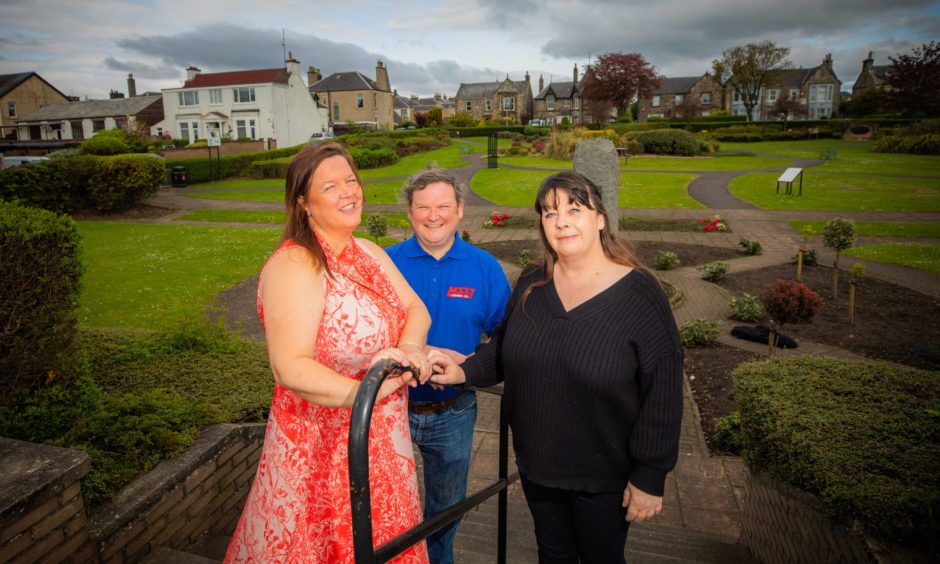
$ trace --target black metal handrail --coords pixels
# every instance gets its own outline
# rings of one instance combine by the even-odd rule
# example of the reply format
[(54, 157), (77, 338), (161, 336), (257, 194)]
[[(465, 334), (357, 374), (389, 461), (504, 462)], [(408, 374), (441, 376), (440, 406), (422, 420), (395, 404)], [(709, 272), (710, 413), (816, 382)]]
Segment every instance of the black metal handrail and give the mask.
[(517, 473), (507, 477), (508, 463), (508, 425), (504, 409), (500, 408), (498, 478), (496, 482), (377, 547), (372, 546), (371, 496), (369, 485), (368, 438), (371, 418), (374, 405), (381, 384), (388, 375), (406, 370), (404, 366), (389, 360), (383, 360), (371, 368), (363, 379), (353, 405), (349, 431), (348, 458), (352, 515), (354, 554), (356, 564), (368, 564), (387, 561), (463, 515), (494, 495), (498, 494), (498, 526), (497, 561), (501, 564), (506, 562), (507, 500), (507, 486), (518, 479)]

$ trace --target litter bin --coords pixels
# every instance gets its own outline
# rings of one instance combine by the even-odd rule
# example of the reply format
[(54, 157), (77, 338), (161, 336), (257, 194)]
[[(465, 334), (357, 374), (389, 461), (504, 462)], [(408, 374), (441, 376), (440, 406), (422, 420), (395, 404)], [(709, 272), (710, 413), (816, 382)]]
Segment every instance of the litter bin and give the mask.
[(172, 167), (172, 171), (171, 176), (172, 186), (177, 187), (187, 187), (187, 174), (186, 167), (181, 165), (177, 165)]

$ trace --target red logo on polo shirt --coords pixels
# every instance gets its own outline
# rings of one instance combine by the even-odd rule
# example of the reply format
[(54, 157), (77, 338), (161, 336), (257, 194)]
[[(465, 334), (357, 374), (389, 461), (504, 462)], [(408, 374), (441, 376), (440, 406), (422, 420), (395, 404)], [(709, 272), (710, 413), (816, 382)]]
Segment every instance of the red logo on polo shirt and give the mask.
[(453, 286), (449, 288), (447, 294), (447, 298), (453, 298), (472, 299), (475, 292), (475, 289), (471, 287), (463, 287)]

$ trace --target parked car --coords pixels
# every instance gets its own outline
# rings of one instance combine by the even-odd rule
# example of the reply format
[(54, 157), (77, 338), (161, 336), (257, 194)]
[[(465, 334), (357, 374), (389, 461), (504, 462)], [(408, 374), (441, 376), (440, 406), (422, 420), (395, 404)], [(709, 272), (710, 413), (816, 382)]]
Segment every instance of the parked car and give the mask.
[(322, 132), (316, 132), (311, 135), (311, 141), (329, 139), (334, 138), (334, 133), (331, 131), (326, 131)]
[(44, 156), (2, 156), (2, 164), (0, 167), (4, 169), (40, 161), (48, 158)]

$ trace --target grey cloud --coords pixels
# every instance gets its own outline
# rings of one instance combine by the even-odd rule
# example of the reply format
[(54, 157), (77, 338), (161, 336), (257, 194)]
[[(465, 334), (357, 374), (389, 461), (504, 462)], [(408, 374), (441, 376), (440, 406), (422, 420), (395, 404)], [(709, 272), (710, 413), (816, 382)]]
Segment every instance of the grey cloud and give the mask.
[(137, 78), (150, 78), (154, 79), (173, 78), (177, 77), (181, 73), (178, 67), (167, 62), (161, 65), (154, 65), (138, 62), (122, 61), (110, 56), (105, 58), (103, 62), (106, 68), (113, 70), (137, 74)]

